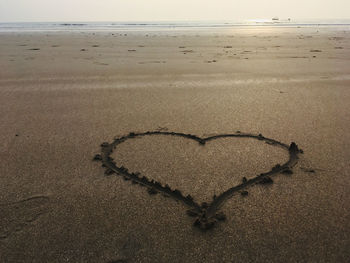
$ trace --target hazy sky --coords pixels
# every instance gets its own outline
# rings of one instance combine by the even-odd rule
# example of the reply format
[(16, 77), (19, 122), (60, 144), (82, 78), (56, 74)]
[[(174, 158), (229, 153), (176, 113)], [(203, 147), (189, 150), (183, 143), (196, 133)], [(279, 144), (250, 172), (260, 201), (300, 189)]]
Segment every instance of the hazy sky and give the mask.
[(270, 18), (276, 16), (283, 18), (301, 19), (312, 18), (331, 18), (350, 19), (350, 0), (0, 0), (0, 22), (23, 21), (139, 21), (162, 20), (231, 20), (265, 18)]

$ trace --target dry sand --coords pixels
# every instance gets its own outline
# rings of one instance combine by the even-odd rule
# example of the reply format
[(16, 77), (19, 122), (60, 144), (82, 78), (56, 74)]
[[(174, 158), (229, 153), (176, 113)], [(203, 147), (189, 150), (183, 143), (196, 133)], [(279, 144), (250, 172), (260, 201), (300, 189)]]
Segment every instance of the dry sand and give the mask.
[[(248, 27), (213, 31), (132, 32), (28, 33), (1, 33), (0, 38), (0, 153), (0, 262), (323, 262), (348, 262), (350, 255), (350, 89), (350, 31), (349, 27), (265, 28)], [(131, 132), (158, 130), (188, 133), (203, 136), (240, 131), (263, 135), (287, 143), (295, 141), (304, 151), (292, 175), (277, 174), (272, 185), (257, 185), (248, 189), (249, 196), (234, 195), (221, 209), (228, 219), (205, 233), (192, 226), (193, 218), (186, 216), (186, 206), (162, 195), (150, 196), (145, 189), (117, 176), (105, 176), (100, 164), (92, 161), (93, 156), (101, 151), (100, 144)], [(288, 159), (288, 152), (255, 140), (228, 138), (207, 143), (204, 147), (183, 138), (163, 136), (126, 140), (112, 155), (118, 163), (194, 196), (198, 202), (207, 201), (233, 185), (241, 182), (243, 176), (250, 178)]]

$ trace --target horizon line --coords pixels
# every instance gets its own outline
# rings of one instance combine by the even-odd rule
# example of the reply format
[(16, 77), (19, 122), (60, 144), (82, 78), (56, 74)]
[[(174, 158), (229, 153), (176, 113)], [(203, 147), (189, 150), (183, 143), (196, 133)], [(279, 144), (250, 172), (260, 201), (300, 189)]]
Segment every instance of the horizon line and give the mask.
[[(266, 18), (252, 18), (230, 19), (220, 19), (222, 20), (214, 19), (187, 19), (167, 20), (163, 19), (157, 20), (32, 20), (34, 21), (27, 20), (5, 21), (0, 21), (0, 23), (60, 23), (64, 22), (85, 23), (90, 23), (99, 22), (103, 23), (112, 22), (147, 22), (145, 23), (154, 22), (232, 22), (243, 21), (266, 20), (272, 20), (273, 17), (269, 18), (264, 17)], [(312, 21), (313, 20), (349, 20), (350, 22), (350, 18), (297, 18), (288, 17), (284, 18), (280, 18), (280, 21), (285, 21), (288, 19), (292, 19), (289, 21), (294, 22), (292, 21), (308, 20)]]

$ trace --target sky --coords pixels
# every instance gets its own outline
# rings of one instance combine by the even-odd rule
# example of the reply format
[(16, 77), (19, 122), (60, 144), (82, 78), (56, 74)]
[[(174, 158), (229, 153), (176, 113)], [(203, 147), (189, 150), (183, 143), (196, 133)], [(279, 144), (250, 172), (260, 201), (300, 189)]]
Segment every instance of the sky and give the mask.
[(350, 0), (0, 0), (0, 22), (40, 22), (63, 21), (183, 21), (214, 20), (218, 21), (229, 20), (233, 21), (237, 20), (252, 19), (269, 19), (276, 16), (282, 19), (290, 18), (295, 20), (300, 19), (350, 19)]

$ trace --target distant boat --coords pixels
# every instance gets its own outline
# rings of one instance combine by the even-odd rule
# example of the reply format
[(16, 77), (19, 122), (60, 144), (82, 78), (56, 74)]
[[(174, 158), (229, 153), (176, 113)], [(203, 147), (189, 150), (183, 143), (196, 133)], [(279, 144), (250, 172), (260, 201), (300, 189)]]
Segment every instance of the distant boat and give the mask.
[(279, 18), (278, 17), (274, 17), (273, 16), (272, 21), (279, 21)]

